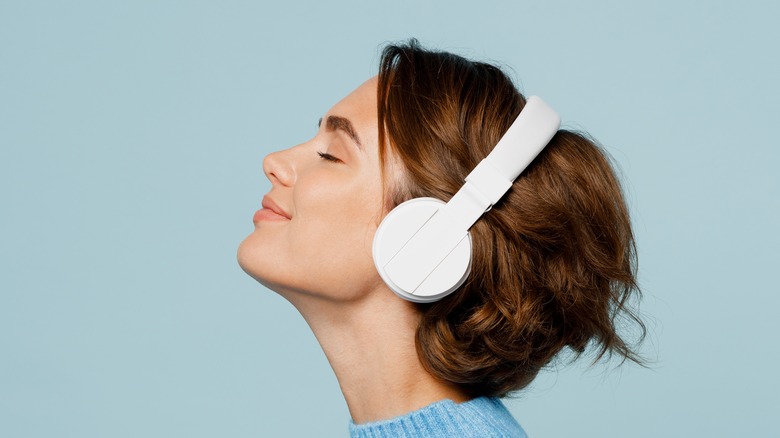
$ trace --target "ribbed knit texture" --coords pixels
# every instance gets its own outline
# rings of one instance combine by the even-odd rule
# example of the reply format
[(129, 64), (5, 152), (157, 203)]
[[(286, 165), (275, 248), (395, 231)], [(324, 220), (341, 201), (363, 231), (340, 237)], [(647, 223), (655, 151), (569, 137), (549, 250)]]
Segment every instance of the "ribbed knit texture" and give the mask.
[(498, 398), (480, 397), (459, 404), (447, 399), (437, 402), (405, 415), (385, 420), (356, 425), (351, 419), (349, 429), (351, 438), (407, 438), (430, 437), (453, 438), (527, 438), (525, 432)]

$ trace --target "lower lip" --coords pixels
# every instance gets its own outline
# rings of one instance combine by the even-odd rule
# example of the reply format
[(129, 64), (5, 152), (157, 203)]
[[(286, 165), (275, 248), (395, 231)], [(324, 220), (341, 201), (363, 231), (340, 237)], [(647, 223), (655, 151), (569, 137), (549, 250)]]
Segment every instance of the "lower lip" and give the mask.
[(286, 221), (291, 220), (284, 216), (278, 214), (271, 210), (263, 208), (259, 210), (255, 213), (253, 218), (253, 222), (256, 223), (260, 221)]

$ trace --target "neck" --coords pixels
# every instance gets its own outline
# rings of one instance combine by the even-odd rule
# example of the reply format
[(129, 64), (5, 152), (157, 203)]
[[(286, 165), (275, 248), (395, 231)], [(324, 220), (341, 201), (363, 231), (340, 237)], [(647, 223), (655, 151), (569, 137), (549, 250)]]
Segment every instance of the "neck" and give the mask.
[(310, 295), (287, 297), (299, 311), (312, 329), (336, 375), (353, 420), (357, 424), (391, 418), (419, 409), (437, 401), (448, 398), (458, 403), (469, 399), (458, 387), (435, 378), (424, 369), (417, 355), (415, 344), (415, 334), (420, 315), (414, 304), (398, 298), (389, 290), (382, 288), (363, 296), (361, 300), (346, 302), (327, 301)]

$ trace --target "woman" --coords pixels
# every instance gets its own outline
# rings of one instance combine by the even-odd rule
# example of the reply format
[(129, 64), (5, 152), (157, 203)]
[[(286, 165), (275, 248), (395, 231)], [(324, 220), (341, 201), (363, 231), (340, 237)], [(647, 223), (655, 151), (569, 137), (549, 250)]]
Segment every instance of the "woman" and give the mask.
[(639, 292), (635, 281), (635, 244), (622, 191), (605, 153), (583, 135), (561, 129), (496, 204), (470, 227), (472, 250), (470, 275), (453, 293), (434, 303), (417, 303), (401, 299), (382, 280), (372, 258), (372, 241), (383, 218), (396, 206), (413, 197), (432, 197), (447, 201), (458, 191), (469, 172), (487, 156), (527, 103), (500, 69), (451, 54), (424, 50), (414, 41), (384, 49), (378, 76), (367, 81), (333, 107), (321, 118), (319, 131), (310, 141), (266, 156), (262, 167), (272, 186), (254, 217), (255, 231), (240, 244), (237, 260), (247, 273), (294, 304), (311, 327), (337, 377), (351, 414), (350, 431), (353, 436), (526, 436), (499, 398), (524, 388), (565, 347), (581, 355), (590, 344), (598, 357), (614, 354), (638, 362), (639, 358), (615, 330), (616, 321), (627, 318), (644, 330), (642, 323), (626, 306), (627, 300)]

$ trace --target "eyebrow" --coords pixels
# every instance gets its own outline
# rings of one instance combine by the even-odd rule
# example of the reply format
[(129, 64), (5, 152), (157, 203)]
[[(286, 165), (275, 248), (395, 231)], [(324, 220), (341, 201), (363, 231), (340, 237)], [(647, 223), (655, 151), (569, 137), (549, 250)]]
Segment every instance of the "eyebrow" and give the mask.
[[(333, 115), (327, 117), (326, 122), (326, 127), (329, 131), (340, 130), (346, 133), (357, 145), (362, 150), (363, 148), (362, 143), (350, 120), (344, 117)], [(322, 119), (321, 117), (318, 123), (318, 128), (322, 123)]]

